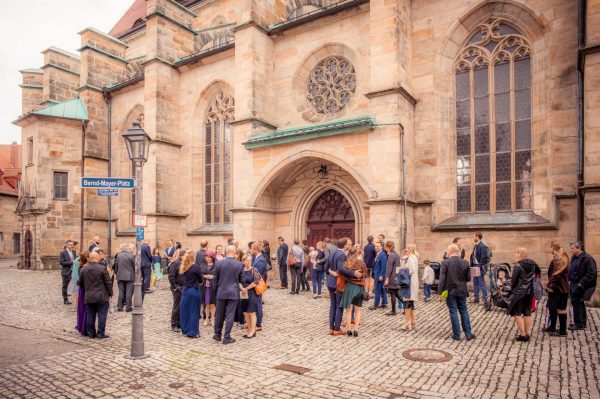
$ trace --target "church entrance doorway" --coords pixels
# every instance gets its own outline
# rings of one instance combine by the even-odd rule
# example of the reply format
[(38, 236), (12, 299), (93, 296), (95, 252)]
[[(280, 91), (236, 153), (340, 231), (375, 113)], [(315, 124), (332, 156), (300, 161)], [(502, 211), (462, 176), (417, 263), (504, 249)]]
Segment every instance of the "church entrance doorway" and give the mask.
[(326, 237), (337, 239), (345, 237), (350, 237), (355, 243), (355, 216), (352, 208), (347, 198), (336, 190), (330, 189), (318, 197), (311, 207), (307, 221), (307, 239), (310, 246), (316, 246), (317, 241), (322, 241)]

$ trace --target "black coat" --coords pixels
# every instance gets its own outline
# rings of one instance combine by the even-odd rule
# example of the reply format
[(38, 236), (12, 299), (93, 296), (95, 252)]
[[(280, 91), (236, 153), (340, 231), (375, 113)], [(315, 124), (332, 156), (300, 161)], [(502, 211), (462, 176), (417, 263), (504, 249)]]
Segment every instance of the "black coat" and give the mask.
[(62, 269), (61, 271), (61, 275), (66, 276), (71, 275), (71, 273), (72, 267), (74, 263), (74, 259), (76, 258), (76, 253), (73, 249), (73, 261), (71, 258), (66, 248), (60, 252), (60, 264)]
[(112, 281), (110, 278), (105, 266), (98, 263), (88, 263), (81, 270), (78, 285), (85, 290), (85, 304), (91, 304), (108, 301), (113, 294), (112, 285)]
[(401, 259), (399, 254), (394, 251), (388, 254), (386, 269), (386, 277), (388, 280), (388, 289), (398, 289), (401, 287), (397, 283), (397, 271), (401, 266)]
[(201, 249), (197, 251), (196, 256), (195, 264), (199, 266), (201, 266), (206, 263), (204, 258), (205, 258), (206, 251), (205, 249)]
[(167, 269), (170, 286), (171, 290), (177, 290), (181, 292), (184, 284), (184, 275), (179, 273), (179, 269), (181, 265), (181, 259), (177, 259), (170, 264)]
[(597, 267), (594, 258), (587, 253), (583, 252), (579, 261), (576, 271), (577, 276), (576, 279), (570, 279), (572, 285), (580, 286), (584, 289), (583, 300), (590, 300), (595, 290), (597, 282)]
[(145, 244), (141, 244), (141, 267), (143, 268), (147, 268), (152, 267), (152, 253), (149, 245)]
[(467, 282), (471, 281), (471, 277), (469, 269), (469, 262), (458, 256), (453, 256), (441, 262), (440, 276), (438, 286), (438, 292), (442, 292), (445, 290), (452, 291), (453, 289), (452, 295), (459, 297), (468, 297), (468, 291)]
[(533, 283), (536, 275), (541, 274), (541, 270), (535, 261), (525, 258), (517, 263), (514, 267), (511, 278), (511, 303), (516, 300), (524, 297), (533, 294)]

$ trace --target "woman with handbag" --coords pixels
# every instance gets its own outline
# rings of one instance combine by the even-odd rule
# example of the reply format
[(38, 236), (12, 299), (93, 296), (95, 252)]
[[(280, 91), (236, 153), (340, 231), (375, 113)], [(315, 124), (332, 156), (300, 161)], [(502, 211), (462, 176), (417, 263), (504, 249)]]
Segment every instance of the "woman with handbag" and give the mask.
[(403, 268), (407, 268), (410, 278), (410, 295), (403, 297), (403, 304), (405, 311), (405, 330), (409, 330), (416, 327), (415, 309), (414, 304), (418, 297), (419, 286), (418, 271), (418, 257), (419, 255), (416, 248), (416, 244), (407, 244), (407, 252), (408, 256), (406, 264)]
[(242, 272), (241, 281), (239, 284), (240, 292), (241, 306), (248, 329), (246, 334), (242, 337), (247, 339), (254, 338), (256, 334), (256, 328), (258, 304), (259, 299), (254, 288), (257, 286), (260, 280), (260, 275), (252, 266), (252, 259), (251, 255), (245, 255), (243, 258), (243, 262), (244, 268)]
[(515, 319), (515, 323), (519, 331), (519, 335), (514, 340), (524, 342), (528, 342), (530, 338), (529, 333), (532, 327), (532, 321), (531, 312), (533, 297), (533, 287), (535, 275), (542, 273), (536, 262), (527, 258), (527, 252), (525, 248), (520, 247), (515, 251), (516, 261), (511, 278), (511, 297), (510, 304), (507, 311)]
[(385, 249), (388, 254), (385, 278), (385, 284), (384, 284), (390, 295), (391, 305), (391, 311), (385, 314), (389, 316), (394, 316), (397, 314), (396, 305), (396, 298), (401, 302), (402, 300), (399, 294), (400, 287), (397, 283), (397, 275), (401, 266), (401, 258), (399, 254), (394, 251), (394, 245), (393, 241), (387, 241), (385, 244)]
[(313, 290), (313, 298), (316, 299), (322, 297), (322, 284), (324, 273), (324, 261), (325, 255), (323, 249), (323, 242), (319, 241), (316, 245), (316, 254), (314, 257), (314, 265), (311, 276), (312, 280)]
[[(360, 248), (355, 248), (353, 253), (349, 257), (345, 265), (346, 269), (350, 271), (360, 271), (362, 278), (351, 278), (344, 276), (345, 281), (344, 290), (339, 307), (345, 309), (347, 333), (348, 336), (358, 337), (358, 332), (360, 324), (361, 312), (361, 308), (364, 300), (368, 300), (368, 294), (364, 288), (367, 271), (366, 265), (362, 259)], [(351, 322), (354, 313), (354, 323)]]
[[(548, 282), (545, 289), (548, 293), (548, 298), (547, 305), (549, 313), (549, 325), (542, 330), (551, 336), (563, 337), (567, 335), (567, 307), (569, 291), (569, 286), (568, 273), (570, 264), (570, 260), (568, 255), (558, 242), (552, 241), (551, 246), (553, 257), (548, 269)], [(556, 331), (557, 319), (560, 323), (560, 329)]]

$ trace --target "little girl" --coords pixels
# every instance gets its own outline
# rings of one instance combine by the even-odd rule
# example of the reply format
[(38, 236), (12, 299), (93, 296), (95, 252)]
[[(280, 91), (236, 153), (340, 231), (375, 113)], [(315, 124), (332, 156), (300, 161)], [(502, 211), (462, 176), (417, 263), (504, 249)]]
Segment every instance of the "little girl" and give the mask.
[(435, 276), (434, 272), (430, 265), (430, 260), (426, 260), (423, 262), (425, 266), (422, 279), (423, 285), (423, 293), (425, 298), (425, 302), (430, 301), (431, 293), (431, 286), (434, 282)]
[(160, 280), (162, 280), (163, 276), (162, 267), (162, 259), (160, 255), (160, 251), (158, 248), (154, 248), (153, 252), (152, 261), (153, 267), (152, 276), (156, 277), (155, 278), (155, 281), (154, 286), (158, 289)]

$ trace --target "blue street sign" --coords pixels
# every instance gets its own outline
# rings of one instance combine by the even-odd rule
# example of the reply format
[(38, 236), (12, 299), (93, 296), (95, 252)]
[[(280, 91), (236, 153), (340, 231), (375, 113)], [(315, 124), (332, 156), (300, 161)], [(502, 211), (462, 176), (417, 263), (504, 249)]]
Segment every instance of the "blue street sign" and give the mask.
[(137, 227), (136, 230), (136, 241), (140, 241), (144, 240), (144, 228), (142, 227)]
[(81, 180), (81, 188), (114, 189), (133, 189), (135, 186), (135, 182), (133, 178), (104, 178), (82, 177)]
[(117, 190), (119, 189), (98, 189), (98, 195), (101, 196), (118, 196), (119, 191)]

